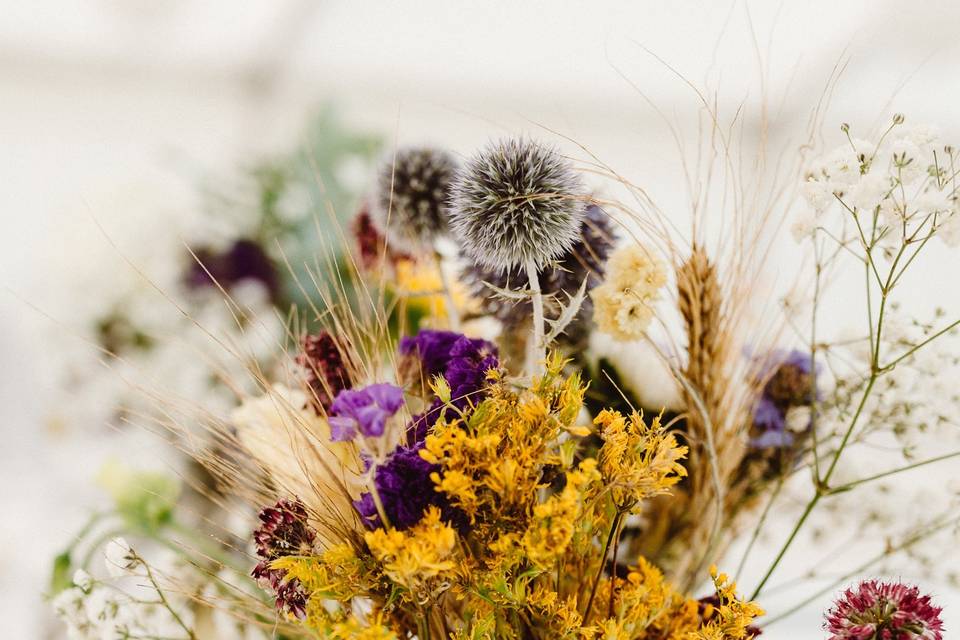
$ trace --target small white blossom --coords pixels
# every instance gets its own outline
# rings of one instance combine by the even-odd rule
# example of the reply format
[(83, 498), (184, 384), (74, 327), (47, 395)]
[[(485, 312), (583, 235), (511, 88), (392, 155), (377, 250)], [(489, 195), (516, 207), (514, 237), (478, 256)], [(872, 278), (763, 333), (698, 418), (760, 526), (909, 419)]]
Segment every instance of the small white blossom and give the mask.
[(94, 581), (91, 575), (86, 571), (82, 569), (77, 569), (72, 578), (73, 584), (85, 593), (89, 593), (93, 586)]
[(138, 565), (139, 561), (129, 545), (124, 538), (118, 537), (110, 540), (106, 545), (104, 549), (106, 568), (111, 577), (117, 578), (126, 575), (131, 575), (134, 568)]

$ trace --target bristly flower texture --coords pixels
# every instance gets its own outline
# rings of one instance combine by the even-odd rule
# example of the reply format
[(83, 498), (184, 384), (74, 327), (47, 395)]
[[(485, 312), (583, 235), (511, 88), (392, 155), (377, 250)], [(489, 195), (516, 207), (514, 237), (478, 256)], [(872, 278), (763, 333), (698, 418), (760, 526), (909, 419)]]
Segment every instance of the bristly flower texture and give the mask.
[(827, 613), (824, 627), (831, 635), (829, 640), (943, 640), (943, 626), (940, 616), (941, 608), (934, 606), (929, 595), (922, 595), (917, 587), (901, 583), (892, 583), (869, 580), (845, 591)]
[(667, 281), (666, 272), (662, 263), (649, 249), (633, 244), (619, 247), (611, 256), (607, 264), (605, 278), (602, 284), (595, 288), (591, 294), (595, 305), (594, 319), (600, 330), (621, 341), (637, 340), (643, 337), (654, 316), (653, 304), (660, 298), (660, 291)]
[(272, 567), (272, 562), (282, 557), (307, 555), (312, 552), (315, 535), (307, 523), (307, 515), (304, 505), (298, 501), (282, 500), (272, 507), (263, 509), (258, 516), (262, 526), (253, 533), (258, 558), (262, 559), (252, 571), (252, 575), (263, 587), (272, 589), (275, 593), (277, 608), (300, 618), (305, 618), (307, 595), (296, 578), (288, 579), (284, 570)]
[(585, 207), (584, 191), (579, 177), (570, 163), (554, 150), (528, 139), (512, 138), (490, 144), (486, 149), (468, 161), (458, 174), (451, 190), (450, 226), (463, 251), (475, 262), (487, 268), (503, 271), (531, 263), (538, 269), (568, 252), (578, 238)]
[[(549, 311), (551, 302), (566, 303), (566, 296), (574, 296), (585, 280), (587, 292), (599, 285), (604, 275), (604, 267), (614, 240), (614, 236), (608, 215), (596, 205), (589, 205), (580, 226), (579, 237), (569, 250), (553, 262), (539, 270), (538, 279)], [(515, 267), (507, 271), (472, 263), (463, 271), (463, 277), (470, 285), (474, 296), (481, 301), (481, 308), (505, 324), (507, 330), (514, 331), (529, 321), (531, 313), (530, 299), (512, 300), (493, 294), (488, 284), (502, 290), (511, 290), (524, 286), (527, 281), (527, 275), (521, 267)], [(584, 301), (573, 324), (567, 328), (566, 334), (576, 340), (587, 328), (582, 325), (592, 314), (589, 298)]]
[(448, 218), (448, 203), (451, 185), (459, 164), (451, 153), (443, 150), (427, 147), (400, 149), (381, 165), (377, 181), (376, 216), (381, 225), (388, 230), (388, 240), (392, 243), (397, 242), (402, 246), (432, 249), (433, 240), (447, 232)]

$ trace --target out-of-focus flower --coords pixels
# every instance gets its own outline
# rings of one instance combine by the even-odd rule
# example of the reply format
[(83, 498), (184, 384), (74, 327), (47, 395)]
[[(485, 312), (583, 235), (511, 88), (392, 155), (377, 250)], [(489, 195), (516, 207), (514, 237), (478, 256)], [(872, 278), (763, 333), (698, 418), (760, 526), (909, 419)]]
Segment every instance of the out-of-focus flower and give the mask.
[[(793, 414), (789, 429), (787, 418), (792, 409), (809, 408), (813, 402), (817, 392), (809, 353), (797, 350), (774, 352), (767, 357), (761, 372), (766, 381), (753, 413), (752, 437), (750, 443), (753, 448), (760, 449), (789, 447), (794, 443), (795, 434), (806, 431), (810, 423), (810, 411)], [(803, 426), (797, 421), (805, 415), (808, 420)]]
[(165, 473), (132, 469), (115, 460), (109, 460), (101, 469), (98, 476), (98, 482), (113, 498), (117, 511), (129, 527), (140, 532), (154, 532), (170, 521), (181, 491), (177, 478)]
[(316, 536), (307, 523), (307, 512), (302, 502), (282, 500), (272, 507), (265, 508), (259, 513), (260, 527), (253, 533), (257, 554), (261, 560), (252, 571), (252, 576), (265, 588), (269, 588), (275, 591), (277, 608), (290, 613), (301, 619), (305, 617), (307, 595), (297, 579), (286, 579), (286, 570), (272, 568), (271, 562), (281, 557), (305, 555), (311, 553)]
[(376, 383), (358, 390), (342, 390), (333, 401), (329, 419), (332, 441), (350, 441), (359, 434), (365, 437), (377, 437), (384, 434), (387, 420), (396, 414), (404, 404), (403, 391), (397, 386), (387, 383)]
[(831, 634), (829, 640), (943, 640), (943, 625), (940, 616), (941, 608), (934, 606), (929, 595), (922, 595), (916, 586), (899, 583), (891, 583), (869, 580), (844, 591), (827, 613), (824, 628)]
[(189, 288), (220, 287), (229, 290), (244, 281), (254, 281), (260, 283), (269, 293), (271, 299), (277, 300), (280, 294), (279, 278), (276, 267), (264, 249), (254, 240), (244, 238), (234, 241), (224, 252), (214, 248), (200, 247), (192, 250), (195, 257), (185, 273), (184, 280)]
[(413, 259), (409, 255), (392, 246), (388, 246), (386, 239), (374, 223), (368, 207), (364, 204), (354, 218), (351, 227), (356, 243), (360, 265), (365, 271), (372, 272), (382, 266), (388, 265), (392, 267), (402, 260), (408, 260)]
[(570, 163), (556, 151), (531, 140), (512, 138), (493, 143), (466, 163), (458, 174), (451, 191), (450, 228), (464, 252), (475, 262), (487, 268), (505, 270), (531, 263), (538, 269), (568, 252), (578, 238), (585, 207), (583, 190), (580, 179)]
[(663, 264), (647, 249), (635, 244), (629, 244), (621, 247), (612, 254), (606, 266), (606, 273), (603, 283), (595, 288), (591, 294), (595, 305), (594, 319), (600, 330), (621, 341), (639, 340), (645, 333), (654, 315), (653, 305), (659, 298), (661, 288), (666, 284), (667, 278)]
[(72, 580), (74, 585), (87, 594), (92, 589), (94, 582), (93, 577), (86, 571), (82, 569), (78, 569), (74, 573)]
[(389, 230), (388, 238), (391, 243), (397, 242), (402, 246), (431, 250), (435, 239), (446, 232), (448, 220), (448, 204), (451, 183), (457, 170), (458, 163), (453, 155), (444, 150), (432, 148), (410, 148), (399, 150), (382, 164), (379, 171), (377, 182), (376, 215), (382, 227)]
[(140, 562), (139, 558), (133, 551), (125, 539), (121, 537), (116, 537), (107, 542), (104, 548), (105, 564), (108, 572), (110, 576), (115, 578), (130, 574), (137, 567)]

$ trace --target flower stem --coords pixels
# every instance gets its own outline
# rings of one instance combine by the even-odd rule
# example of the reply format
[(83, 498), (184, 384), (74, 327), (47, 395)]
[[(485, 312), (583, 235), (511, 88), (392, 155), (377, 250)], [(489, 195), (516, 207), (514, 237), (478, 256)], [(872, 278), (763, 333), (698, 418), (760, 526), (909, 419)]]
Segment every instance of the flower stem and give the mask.
[(598, 586), (603, 574), (607, 555), (612, 542), (619, 530), (623, 514), (619, 508), (614, 518), (607, 538), (603, 547), (598, 571), (593, 583), (584, 614), (582, 627), (586, 627), (591, 616), (592, 610), (592, 604), (594, 600)]
[(442, 292), (444, 297), (448, 321), (451, 331), (460, 332), (460, 318), (459, 313), (452, 295), (452, 288), (446, 273), (443, 268), (442, 256), (436, 251), (434, 255), (437, 270), (441, 281)]
[(532, 341), (528, 346), (526, 369), (535, 376), (545, 371), (546, 347), (544, 340), (544, 311), (542, 291), (540, 287), (537, 267), (532, 260), (528, 260), (525, 265), (529, 283), (533, 313), (532, 321), (533, 327)]

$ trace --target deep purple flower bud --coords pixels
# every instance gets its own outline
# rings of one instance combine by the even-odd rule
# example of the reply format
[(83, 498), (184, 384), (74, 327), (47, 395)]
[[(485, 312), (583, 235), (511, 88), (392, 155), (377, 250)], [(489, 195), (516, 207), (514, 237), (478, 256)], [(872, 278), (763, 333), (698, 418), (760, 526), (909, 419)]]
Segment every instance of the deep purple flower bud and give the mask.
[[(438, 471), (439, 467), (424, 460), (418, 453), (424, 447), (421, 443), (411, 447), (401, 447), (395, 450), (382, 465), (378, 467), (375, 476), (375, 486), (386, 516), (393, 527), (401, 530), (409, 528), (419, 522), (428, 506), (436, 505), (441, 509), (443, 519), (458, 526), (466, 523), (465, 515), (450, 505), (445, 495), (437, 491), (430, 477), (431, 473)], [(372, 529), (382, 527), (383, 523), (377, 510), (375, 501), (370, 493), (366, 493), (354, 503), (365, 525)]]

